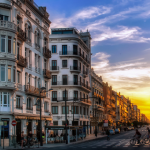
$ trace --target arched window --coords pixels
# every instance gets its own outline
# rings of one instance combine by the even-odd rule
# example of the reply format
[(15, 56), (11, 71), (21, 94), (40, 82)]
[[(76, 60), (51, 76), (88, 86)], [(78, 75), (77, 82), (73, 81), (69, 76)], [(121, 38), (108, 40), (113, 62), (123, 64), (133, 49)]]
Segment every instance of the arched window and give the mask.
[(40, 33), (38, 29), (35, 31), (35, 46), (36, 48), (40, 48)]
[(25, 25), (25, 27), (26, 39), (29, 41), (27, 42), (31, 42), (31, 26), (30, 22), (27, 22)]
[(37, 109), (35, 110), (40, 111), (40, 100), (38, 98), (36, 105), (37, 103), (36, 108)]

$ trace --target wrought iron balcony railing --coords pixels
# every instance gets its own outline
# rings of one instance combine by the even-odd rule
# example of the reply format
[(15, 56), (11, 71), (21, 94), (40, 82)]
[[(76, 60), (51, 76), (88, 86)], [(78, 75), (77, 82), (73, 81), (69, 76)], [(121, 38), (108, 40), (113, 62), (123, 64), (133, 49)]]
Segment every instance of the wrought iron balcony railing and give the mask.
[(43, 98), (46, 98), (46, 91), (44, 90), (41, 91), (41, 89), (35, 87), (30, 85), (25, 85), (25, 90), (26, 94), (35, 96)]
[(43, 69), (43, 76), (46, 78), (51, 79), (51, 72), (49, 70), (45, 69)]
[(51, 51), (45, 47), (43, 47), (43, 56), (47, 58), (51, 58)]
[(59, 70), (59, 66), (52, 66), (51, 65), (50, 70)]
[(25, 33), (18, 25), (17, 28), (17, 36), (24, 41), (26, 41), (26, 38)]
[(22, 56), (18, 54), (17, 57), (17, 64), (23, 67), (26, 67), (27, 65), (27, 59)]
[(70, 66), (70, 71), (76, 71), (81, 72), (81, 68), (77, 66)]

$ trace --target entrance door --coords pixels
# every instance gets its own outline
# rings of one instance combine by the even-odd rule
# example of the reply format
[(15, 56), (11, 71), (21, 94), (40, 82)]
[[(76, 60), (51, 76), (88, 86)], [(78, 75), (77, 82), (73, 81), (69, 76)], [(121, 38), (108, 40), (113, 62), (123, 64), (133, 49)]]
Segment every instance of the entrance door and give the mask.
[(37, 131), (37, 138), (39, 142), (40, 140), (40, 120), (38, 120)]
[(20, 142), (21, 138), (21, 120), (15, 120), (17, 121), (16, 128), (17, 141), (17, 143)]
[(32, 120), (30, 120), (28, 121), (27, 134), (29, 134), (30, 130), (32, 133)]

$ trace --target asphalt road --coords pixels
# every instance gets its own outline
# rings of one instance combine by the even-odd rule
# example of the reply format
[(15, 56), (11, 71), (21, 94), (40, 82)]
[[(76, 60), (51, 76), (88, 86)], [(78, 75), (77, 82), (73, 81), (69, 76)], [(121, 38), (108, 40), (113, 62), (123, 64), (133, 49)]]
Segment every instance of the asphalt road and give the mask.
[[(101, 149), (112, 150), (116, 149), (117, 150), (125, 149), (132, 150), (145, 150), (150, 149), (150, 145), (149, 144), (141, 145), (135, 144), (137, 145), (130, 145), (130, 140), (133, 136), (135, 134), (135, 130), (131, 130), (133, 131), (127, 131), (119, 134), (113, 135), (110, 136), (110, 141), (107, 141), (106, 138), (101, 138), (90, 141), (88, 141), (80, 143), (75, 143), (59, 147), (52, 147), (49, 149), (54, 150), (58, 150), (56, 149), (63, 150), (90, 150), (92, 149), (97, 150)], [(144, 128), (140, 128), (139, 130), (142, 135), (141, 139), (147, 136), (147, 132), (146, 127), (142, 127)]]

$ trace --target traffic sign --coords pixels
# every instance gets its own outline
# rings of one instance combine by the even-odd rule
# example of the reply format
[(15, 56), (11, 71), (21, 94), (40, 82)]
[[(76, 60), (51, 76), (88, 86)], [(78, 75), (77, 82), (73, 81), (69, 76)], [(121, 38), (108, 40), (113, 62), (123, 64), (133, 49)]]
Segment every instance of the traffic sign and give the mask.
[(17, 123), (16, 120), (13, 120), (12, 123), (13, 126), (16, 126)]

